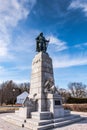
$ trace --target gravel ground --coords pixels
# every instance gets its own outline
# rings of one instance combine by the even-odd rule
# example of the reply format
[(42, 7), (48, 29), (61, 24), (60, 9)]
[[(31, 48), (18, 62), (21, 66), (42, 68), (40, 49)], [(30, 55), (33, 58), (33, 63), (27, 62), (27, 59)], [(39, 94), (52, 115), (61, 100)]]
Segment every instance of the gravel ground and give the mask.
[[(75, 112), (74, 114), (80, 114), (80, 115), (85, 117), (85, 119), (77, 123), (67, 126), (59, 128), (53, 129), (54, 130), (87, 130), (87, 113), (79, 113)], [(6, 116), (6, 114), (8, 115), (8, 113), (5, 113), (4, 114), (0, 114), (0, 130), (30, 130), (28, 129), (16, 126), (5, 121), (1, 119), (2, 116)], [(9, 114), (10, 114), (10, 113), (9, 112)]]

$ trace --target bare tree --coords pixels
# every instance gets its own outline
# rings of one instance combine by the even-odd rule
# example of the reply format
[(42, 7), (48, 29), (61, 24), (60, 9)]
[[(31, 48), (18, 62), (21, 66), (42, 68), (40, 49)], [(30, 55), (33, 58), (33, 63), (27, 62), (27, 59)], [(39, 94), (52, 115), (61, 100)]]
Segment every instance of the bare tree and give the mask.
[(68, 98), (71, 97), (71, 94), (69, 93), (70, 92), (65, 89), (61, 88), (58, 90), (59, 94), (63, 97), (62, 98), (63, 103), (66, 103)]
[(12, 104), (13, 102), (14, 99), (15, 101), (15, 96), (17, 96), (12, 93), (14, 93), (13, 90), (14, 88), (16, 90), (17, 87), (15, 83), (11, 80), (10, 81), (6, 81), (6, 82), (2, 84), (2, 89), (1, 87), (2, 93), (2, 97), (3, 101), (2, 102), (6, 104)]
[(11, 79), (10, 81), (7, 81), (1, 84), (0, 85), (0, 102), (1, 106), (3, 103), (8, 104), (14, 104), (16, 100), (16, 97), (20, 94), (25, 91), (29, 92), (29, 90), (30, 84), (28, 83), (24, 83), (18, 84), (14, 83)]
[(71, 94), (71, 96), (78, 98), (81, 98), (86, 97), (87, 93), (86, 90), (87, 86), (81, 83), (75, 82), (73, 83), (69, 83), (68, 86), (69, 90)]
[(21, 83), (19, 84), (18, 85), (19, 89), (20, 88), (21, 93), (25, 91), (27, 91), (29, 94), (30, 88), (30, 83)]

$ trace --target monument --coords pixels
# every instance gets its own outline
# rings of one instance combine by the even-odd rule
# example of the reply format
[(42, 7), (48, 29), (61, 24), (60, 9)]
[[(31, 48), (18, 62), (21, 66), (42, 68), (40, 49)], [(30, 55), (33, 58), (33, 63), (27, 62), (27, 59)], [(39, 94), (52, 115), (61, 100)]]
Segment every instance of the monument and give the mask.
[[(62, 106), (62, 101), (61, 97), (58, 93), (56, 86), (55, 88), (54, 78), (53, 69), (52, 60), (47, 52), (47, 48), (49, 40), (46, 40), (42, 33), (40, 33), (40, 34), (36, 39), (36, 51), (38, 52), (33, 60), (32, 65), (31, 81), (30, 90), (30, 95), (29, 99), (33, 99), (35, 107), (34, 108), (36, 112), (31, 113), (32, 118), (42, 119), (46, 119), (50, 117), (51, 118), (55, 118), (60, 117), (64, 115), (64, 110)], [(36, 115), (37, 113), (37, 117)]]
[[(80, 116), (75, 115), (71, 115), (69, 110), (64, 110), (63, 106), (62, 105), (62, 99), (58, 92), (56, 87), (55, 86), (54, 76), (53, 71), (52, 59), (51, 58), (47, 52), (47, 49), (49, 41), (48, 39), (47, 41), (41, 32), (40, 34), (36, 39), (36, 51), (37, 53), (34, 58), (32, 62), (32, 67), (30, 85), (30, 93), (28, 97), (26, 99), (22, 108), (15, 112), (16, 116), (16, 121), (18, 117), (23, 117), (21, 118), (25, 121), (21, 123), (22, 125), (33, 130), (46, 130), (50, 128), (58, 127), (75, 122), (80, 120), (81, 119)], [(17, 121), (16, 123), (13, 124), (17, 124)], [(13, 119), (13, 118), (14, 117), (10, 118)]]

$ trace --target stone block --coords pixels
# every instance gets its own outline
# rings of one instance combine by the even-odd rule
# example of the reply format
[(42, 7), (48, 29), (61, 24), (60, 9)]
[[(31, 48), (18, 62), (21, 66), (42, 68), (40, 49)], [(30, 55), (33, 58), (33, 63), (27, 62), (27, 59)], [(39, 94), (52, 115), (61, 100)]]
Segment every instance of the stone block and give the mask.
[(45, 111), (47, 112), (32, 112), (31, 115), (32, 119), (43, 120), (52, 119), (52, 113), (50, 112)]
[(31, 112), (29, 107), (21, 107), (20, 109), (19, 107), (18, 116), (19, 116), (23, 118), (25, 118), (25, 119), (30, 117), (30, 112)]

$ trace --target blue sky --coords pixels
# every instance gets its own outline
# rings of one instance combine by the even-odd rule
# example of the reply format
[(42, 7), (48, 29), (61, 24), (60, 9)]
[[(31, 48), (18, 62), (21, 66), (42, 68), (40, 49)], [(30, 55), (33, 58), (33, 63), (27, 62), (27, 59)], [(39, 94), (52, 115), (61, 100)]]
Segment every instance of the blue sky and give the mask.
[(50, 39), (49, 47), (48, 48), (48, 52), (50, 56), (53, 60), (54, 74), (55, 80), (55, 84), (60, 87), (66, 88), (68, 83), (71, 82), (82, 82), (87, 85), (87, 0), (0, 0), (0, 82), (6, 81), (8, 80), (12, 80), (16, 82), (25, 82), (30, 81), (32, 60), (36, 54), (35, 49), (35, 39), (40, 32), (43, 32), (46, 38)]

